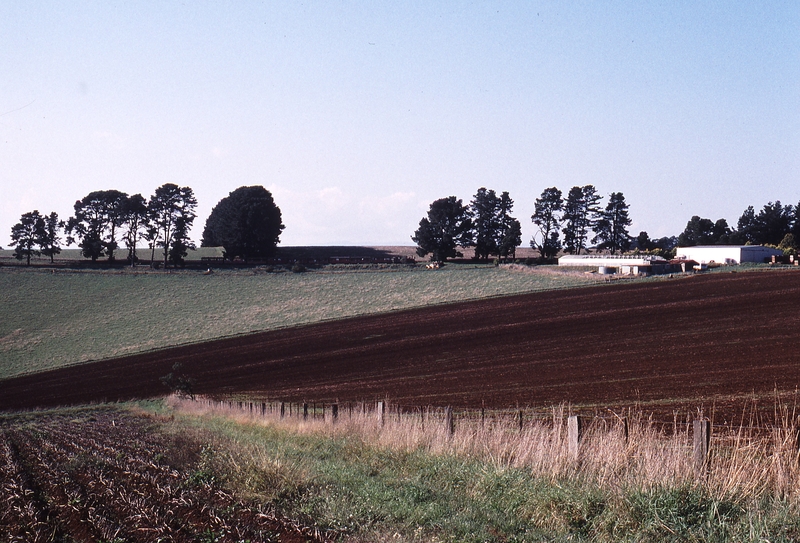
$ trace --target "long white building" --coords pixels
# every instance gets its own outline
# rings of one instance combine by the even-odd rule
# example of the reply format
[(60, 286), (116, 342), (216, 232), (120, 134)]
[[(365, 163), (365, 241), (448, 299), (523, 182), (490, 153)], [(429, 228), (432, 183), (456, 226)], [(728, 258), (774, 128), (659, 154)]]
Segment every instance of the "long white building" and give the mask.
[(699, 263), (704, 264), (714, 263), (721, 264), (740, 264), (745, 262), (762, 263), (769, 260), (774, 255), (783, 255), (782, 251), (775, 249), (758, 245), (746, 245), (742, 246), (726, 245), (715, 245), (713, 246), (704, 246), (678, 247), (676, 250), (676, 259), (689, 260), (693, 260)]
[(668, 271), (669, 262), (660, 256), (646, 255), (615, 255), (592, 254), (588, 255), (564, 255), (558, 259), (558, 266), (589, 267), (597, 267), (600, 273), (619, 273), (625, 275), (646, 275), (664, 273)]

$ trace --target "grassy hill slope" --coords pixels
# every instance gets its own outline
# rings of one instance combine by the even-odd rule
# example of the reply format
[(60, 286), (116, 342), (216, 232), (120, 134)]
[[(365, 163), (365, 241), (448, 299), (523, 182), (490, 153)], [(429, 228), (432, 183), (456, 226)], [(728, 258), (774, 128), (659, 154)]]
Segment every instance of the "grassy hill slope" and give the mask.
[(207, 276), (197, 272), (59, 271), (0, 268), (0, 379), (66, 365), (232, 335), (371, 313), (500, 295), (573, 287), (593, 282), (591, 278), (572, 273), (527, 273), (502, 267), (451, 265), (435, 272), (413, 267), (368, 271), (318, 271), (301, 274), (273, 273), (255, 270), (223, 271)]
[(686, 278), (524, 294), (356, 317), (216, 340), (75, 366), (3, 381), (0, 410), (155, 396), (166, 390), (160, 380), (179, 362), (183, 373), (195, 379), (194, 392), (212, 395), (237, 395), (293, 401), (355, 402), (387, 398), (403, 406), (508, 407), (516, 405), (544, 406), (565, 402), (591, 409), (634, 405), (669, 415), (713, 404), (718, 417), (739, 418), (737, 404), (762, 398), (774, 418), (774, 401), (780, 396), (795, 406), (800, 370), (793, 332), (800, 324), (795, 302), (800, 294), (800, 275), (795, 269), (781, 272), (719, 273)]

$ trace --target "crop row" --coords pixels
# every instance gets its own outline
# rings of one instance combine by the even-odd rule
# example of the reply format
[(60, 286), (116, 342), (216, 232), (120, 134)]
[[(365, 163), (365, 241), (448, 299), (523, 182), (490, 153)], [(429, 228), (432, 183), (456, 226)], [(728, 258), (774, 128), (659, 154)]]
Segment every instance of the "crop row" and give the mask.
[(254, 505), (246, 505), (203, 478), (196, 462), (176, 462), (175, 458), (186, 454), (186, 449), (201, 450), (201, 444), (185, 439), (173, 444), (151, 419), (121, 411), (98, 411), (87, 418), (77, 419), (59, 415), (42, 415), (23, 423), (7, 417), (0, 424), (0, 540), (37, 542), (70, 540), (93, 541), (194, 541), (204, 538), (216, 541), (272, 541), (281, 534), (292, 535), (303, 541), (312, 540), (288, 522)]

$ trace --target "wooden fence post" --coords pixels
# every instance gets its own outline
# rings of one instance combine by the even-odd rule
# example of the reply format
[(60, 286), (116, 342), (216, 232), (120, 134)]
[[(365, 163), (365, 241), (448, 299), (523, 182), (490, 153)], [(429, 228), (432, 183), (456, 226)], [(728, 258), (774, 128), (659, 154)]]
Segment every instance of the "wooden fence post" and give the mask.
[(569, 454), (572, 459), (576, 461), (579, 457), (580, 451), (580, 442), (582, 438), (583, 430), (583, 426), (582, 419), (576, 415), (568, 416), (568, 444)]
[(380, 424), (382, 427), (385, 423), (385, 403), (382, 401), (378, 401), (377, 404), (377, 417)]
[[(795, 452), (798, 456), (798, 459), (800, 459), (800, 417), (799, 415), (795, 421), (795, 424), (793, 429), (795, 433)], [(797, 263), (797, 260), (794, 262)]]
[(693, 437), (694, 455), (693, 455), (695, 474), (698, 477), (704, 477), (707, 471), (711, 432), (711, 425), (709, 419), (697, 419), (693, 421)]
[(445, 411), (445, 427), (448, 434), (450, 436), (454, 435), (455, 431), (455, 426), (452, 408), (448, 406)]

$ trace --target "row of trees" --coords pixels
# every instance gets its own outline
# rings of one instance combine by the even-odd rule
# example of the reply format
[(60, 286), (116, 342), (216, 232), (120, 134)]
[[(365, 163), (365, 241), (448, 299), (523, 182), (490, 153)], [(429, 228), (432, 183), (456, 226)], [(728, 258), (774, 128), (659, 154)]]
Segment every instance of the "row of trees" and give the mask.
[[(601, 205), (601, 198), (593, 184), (572, 187), (565, 198), (558, 187), (546, 188), (535, 202), (535, 209), (531, 218), (537, 230), (529, 245), (538, 251), (543, 259), (552, 259), (562, 251), (573, 255), (586, 251), (590, 243), (599, 250), (615, 254), (633, 249), (667, 255), (678, 246), (726, 244), (742, 245), (747, 244), (770, 245), (786, 250), (798, 250), (795, 240), (800, 240), (800, 206), (784, 205), (779, 201), (770, 202), (757, 212), (752, 205), (743, 212), (735, 228), (731, 228), (725, 219), (712, 220), (693, 215), (680, 235), (651, 239), (645, 230), (633, 238), (628, 231), (630, 224), (629, 207), (622, 192), (612, 192), (605, 207)], [(513, 202), (506, 191), (498, 198), (493, 191), (480, 188), (468, 207), (454, 196), (434, 201), (412, 239), (418, 245), (417, 252), (421, 257), (431, 253), (433, 260), (443, 260), (462, 255), (457, 247), (475, 247), (475, 258), (488, 259), (492, 254), (500, 257), (513, 256), (515, 248), (520, 242), (519, 222), (510, 215)]]
[[(605, 207), (601, 207), (601, 197), (593, 185), (573, 186), (565, 198), (557, 187), (546, 188), (535, 202), (535, 210), (531, 218), (538, 230), (529, 243), (546, 259), (554, 258), (561, 251), (580, 255), (592, 242), (598, 249), (616, 253), (631, 249), (666, 252), (677, 246), (724, 244), (766, 244), (796, 250), (794, 239), (800, 239), (800, 206), (782, 205), (780, 201), (770, 202), (757, 212), (749, 205), (733, 230), (724, 218), (715, 221), (697, 216), (692, 217), (681, 235), (653, 240), (643, 231), (634, 239), (629, 234), (629, 206), (621, 192), (612, 192)], [(52, 259), (61, 252), (61, 232), (65, 232), (67, 245), (78, 244), (83, 256), (94, 261), (105, 256), (113, 262), (121, 241), (128, 250), (127, 260), (133, 264), (137, 261), (136, 248), (144, 240), (150, 251), (150, 262), (155, 261), (156, 248), (163, 248), (163, 263), (179, 265), (194, 246), (188, 235), (195, 218), (196, 199), (191, 188), (168, 183), (158, 188), (149, 199), (115, 190), (94, 191), (74, 203), (74, 216), (62, 222), (55, 212), (42, 216), (37, 210), (23, 214), (19, 223), (12, 227), (11, 237), (17, 258), (30, 260), (32, 256), (45, 255)], [(482, 186), (467, 206), (454, 196), (434, 201), (412, 238), (417, 245), (417, 254), (441, 261), (462, 255), (458, 248), (474, 247), (476, 259), (488, 260), (491, 256), (514, 258), (516, 249), (521, 243), (521, 225), (512, 213), (514, 203), (507, 192), (498, 193)], [(254, 259), (273, 255), (283, 228), (280, 211), (268, 190), (261, 186), (239, 187), (220, 201), (210, 214), (203, 233), (202, 246), (223, 246), (226, 258)]]
[(15, 246), (14, 256), (18, 259), (26, 259), (29, 266), (32, 255), (44, 255), (50, 257), (52, 263), (54, 256), (61, 252), (60, 241), (60, 231), (64, 226), (64, 222), (59, 220), (57, 213), (53, 212), (49, 215), (43, 216), (36, 210), (22, 215), (19, 223), (13, 226), (11, 232), (12, 245)]
[(766, 203), (757, 213), (752, 205), (746, 208), (738, 220), (736, 228), (731, 228), (724, 218), (715, 221), (695, 215), (689, 220), (685, 229), (678, 237), (678, 241), (681, 246), (727, 244), (748, 244), (781, 246), (790, 234), (793, 239), (800, 239), (800, 202), (797, 206), (787, 205), (782, 205), (780, 201)]
[(128, 260), (133, 264), (137, 259), (136, 251), (137, 243), (142, 240), (146, 241), (151, 253), (151, 262), (155, 260), (156, 247), (163, 248), (164, 266), (169, 263), (180, 264), (190, 248), (195, 248), (189, 237), (189, 231), (196, 216), (195, 211), (197, 201), (191, 188), (168, 183), (156, 189), (148, 201), (140, 193), (130, 196), (118, 190), (94, 191), (74, 204), (75, 215), (66, 222), (67, 241), (70, 245), (77, 242), (84, 257), (94, 260), (107, 255), (109, 261), (114, 261), (118, 234), (123, 237), (128, 253)]
[[(492, 254), (501, 258), (514, 257), (516, 247), (521, 244), (521, 229), (519, 221), (511, 216), (513, 201), (506, 191), (498, 197), (494, 191), (480, 188), (468, 207), (454, 196), (437, 200), (432, 203), (426, 217), (422, 219), (412, 239), (417, 245), (417, 255), (424, 256), (431, 254), (433, 260), (441, 261), (462, 255), (457, 247), (475, 247), (475, 258), (487, 260)], [(531, 241), (531, 246), (539, 250), (542, 257), (548, 259), (555, 257), (562, 249), (574, 255), (586, 250), (590, 234), (595, 233), (590, 242), (599, 243), (598, 247), (613, 252), (628, 250), (632, 241), (627, 229), (631, 222), (628, 212), (629, 207), (622, 192), (611, 193), (608, 204), (602, 209), (599, 204), (601, 199), (594, 186), (572, 187), (565, 200), (557, 187), (547, 188), (535, 202), (535, 211), (531, 218), (539, 231)], [(560, 236), (564, 233), (563, 244)]]
[[(629, 206), (621, 192), (612, 192), (605, 208), (600, 207), (601, 197), (593, 185), (573, 186), (564, 200), (561, 190), (555, 187), (545, 189), (535, 201), (535, 211), (531, 218), (538, 230), (531, 241), (531, 247), (538, 249), (543, 258), (548, 259), (555, 257), (562, 249), (569, 254), (578, 254), (587, 249), (590, 234), (595, 233), (590, 242), (597, 244), (598, 248), (612, 253), (629, 250), (631, 243), (631, 238), (628, 231), (631, 221), (628, 210)], [(560, 236), (563, 232), (563, 243)]]
[(463, 256), (459, 248), (474, 247), (476, 258), (487, 260), (493, 255), (501, 258), (514, 257), (516, 249), (521, 243), (521, 226), (518, 220), (511, 215), (514, 203), (507, 192), (502, 192), (499, 197), (495, 191), (483, 187), (478, 190), (470, 204), (466, 206), (455, 196), (439, 199), (431, 203), (427, 216), (421, 220), (412, 240), (417, 244), (417, 254), (423, 257), (430, 254), (433, 261), (442, 261), (451, 258)]
[(14, 256), (19, 259), (25, 258), (29, 266), (31, 257), (44, 254), (52, 259), (61, 252), (61, 230), (65, 232), (67, 245), (77, 244), (83, 256), (94, 262), (106, 255), (109, 262), (115, 261), (115, 252), (119, 247), (119, 241), (123, 241), (128, 251), (128, 260), (133, 264), (137, 261), (136, 248), (141, 241), (146, 241), (151, 252), (151, 262), (155, 260), (156, 247), (163, 248), (164, 266), (169, 263), (180, 264), (190, 248), (194, 246), (188, 235), (196, 214), (194, 213), (197, 203), (191, 188), (168, 183), (156, 189), (148, 201), (140, 194), (130, 195), (117, 190), (94, 191), (74, 203), (74, 215), (66, 221), (61, 221), (55, 212), (43, 217), (36, 211), (23, 214), (19, 223), (12, 227), (11, 239), (15, 249)]
[[(155, 262), (156, 248), (163, 248), (163, 264), (181, 265), (189, 249), (196, 248), (188, 235), (196, 215), (197, 201), (191, 188), (168, 183), (158, 188), (148, 200), (140, 194), (130, 195), (117, 190), (94, 191), (74, 203), (74, 215), (63, 222), (55, 212), (45, 216), (36, 211), (23, 214), (19, 223), (13, 226), (11, 235), (15, 258), (26, 259), (29, 266), (32, 256), (47, 255), (52, 260), (61, 252), (62, 230), (66, 235), (66, 245), (77, 244), (83, 256), (94, 262), (106, 256), (109, 262), (115, 261), (115, 252), (123, 242), (128, 251), (127, 259), (133, 266), (138, 259), (136, 252), (138, 246), (145, 242), (150, 251), (150, 262)], [(218, 203), (207, 221), (203, 236), (202, 246), (223, 246), (226, 258), (248, 258), (269, 256), (276, 249), (283, 226), (280, 210), (275, 204), (269, 191), (259, 186), (238, 188)]]
[(190, 187), (180, 187), (174, 184), (165, 184), (157, 189), (147, 202), (139, 193), (131, 196), (116, 190), (93, 192), (75, 204), (75, 215), (67, 221), (68, 245), (77, 242), (84, 256), (94, 261), (105, 255), (112, 262), (115, 258), (115, 251), (118, 247), (117, 234), (122, 232), (128, 253), (128, 259), (132, 264), (137, 260), (136, 249), (138, 241), (146, 241), (151, 253), (151, 262), (155, 260), (156, 247), (163, 248), (163, 261), (165, 266), (170, 262), (180, 264), (190, 248), (195, 248), (189, 237), (189, 231), (195, 218), (196, 199)]

